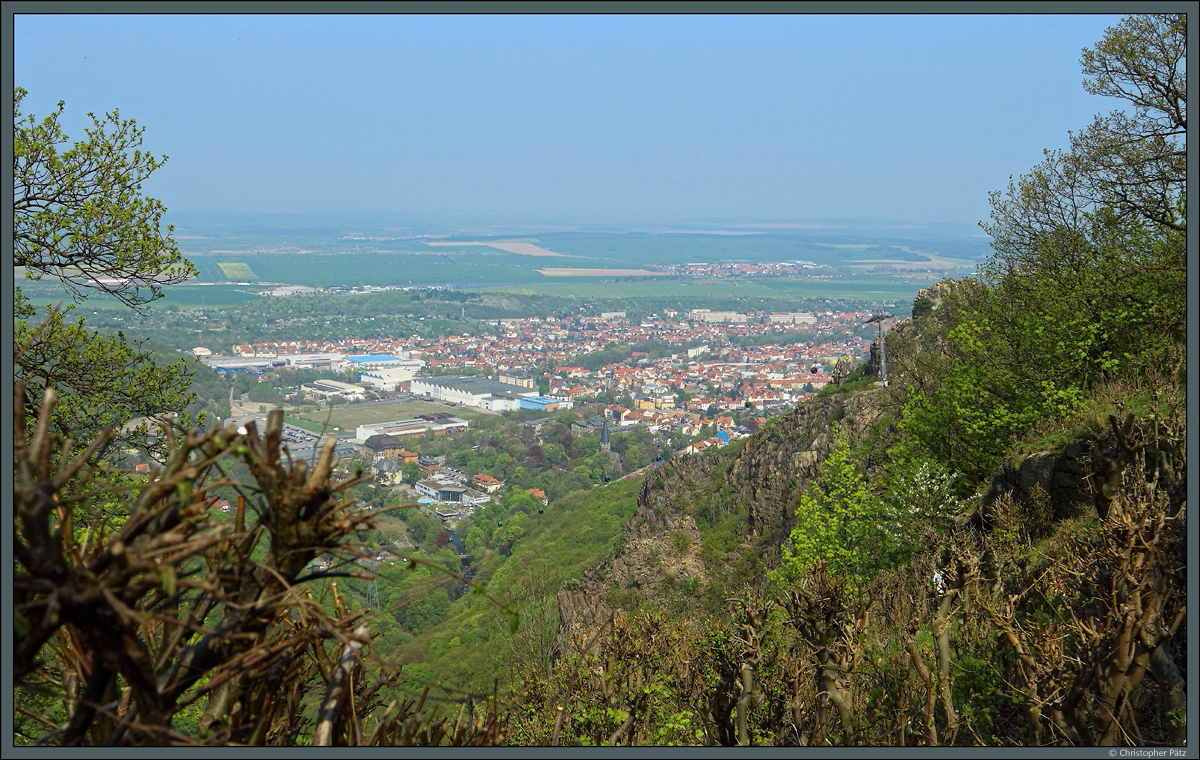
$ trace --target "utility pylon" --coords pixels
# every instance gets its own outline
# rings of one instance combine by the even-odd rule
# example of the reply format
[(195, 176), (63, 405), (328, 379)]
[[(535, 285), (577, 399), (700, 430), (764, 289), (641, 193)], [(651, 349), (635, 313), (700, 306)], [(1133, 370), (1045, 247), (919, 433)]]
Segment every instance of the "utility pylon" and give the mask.
[(880, 349), (880, 369), (881, 381), (885, 387), (887, 384), (887, 376), (885, 343), (882, 337), (882, 321), (893, 316), (889, 313), (878, 310), (873, 310), (872, 317), (867, 320), (864, 324), (876, 323), (878, 330), (878, 341)]
[(372, 609), (378, 610), (381, 606), (377, 584), (377, 576), (375, 573), (376, 561), (372, 560), (369, 564), (369, 568), (371, 575), (371, 580), (367, 586), (366, 595), (367, 606)]

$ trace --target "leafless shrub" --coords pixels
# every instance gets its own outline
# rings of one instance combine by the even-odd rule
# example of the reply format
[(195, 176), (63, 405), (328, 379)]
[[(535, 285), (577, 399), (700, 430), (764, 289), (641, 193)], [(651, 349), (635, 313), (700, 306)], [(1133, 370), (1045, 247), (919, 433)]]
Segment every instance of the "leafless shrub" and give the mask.
[[(450, 726), (419, 702), (391, 703), (367, 731), (368, 716), (380, 706), (377, 696), (388, 681), (364, 679), (362, 663), (371, 638), (362, 614), (348, 612), (334, 582), (328, 599), (314, 598), (311, 582), (333, 577), (359, 577), (350, 533), (370, 528), (374, 514), (341, 496), (358, 478), (333, 482), (334, 448), (331, 441), (313, 462), (281, 460), (282, 411), (272, 411), (262, 437), (252, 423), (243, 436), (227, 429), (190, 433), (166, 428), (169, 456), (144, 484), (127, 489), (92, 458), (107, 434), (73, 457), (73, 442), (50, 433), (54, 391), (46, 391), (32, 436), (24, 432), (23, 388), (16, 386), (14, 508), (14, 685), (18, 715), (49, 730), (31, 740), (36, 744), (85, 745), (244, 744), (492, 743), (502, 735), (494, 698), (477, 716), (473, 707)], [(221, 520), (215, 507), (219, 486), (239, 489), (237, 511), (232, 520)], [(61, 702), (66, 718), (60, 725), (31, 707), (39, 692)], [(231, 459), (245, 463), (256, 485), (248, 490), (224, 476)], [(311, 560), (325, 553), (332, 561), (329, 570), (303, 575)]]

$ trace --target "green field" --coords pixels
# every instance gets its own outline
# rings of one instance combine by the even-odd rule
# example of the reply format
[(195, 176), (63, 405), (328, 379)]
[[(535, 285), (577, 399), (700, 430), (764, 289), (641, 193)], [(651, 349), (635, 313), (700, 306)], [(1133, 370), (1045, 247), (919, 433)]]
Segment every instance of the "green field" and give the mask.
[(233, 280), (250, 280), (259, 279), (249, 265), (243, 262), (218, 262), (216, 266), (218, 267), (226, 279)]
[[(760, 301), (766, 309), (772, 301), (794, 301), (812, 299), (833, 299), (887, 301), (910, 301), (918, 290), (941, 279), (936, 275), (921, 275), (914, 278), (901, 278), (870, 274), (828, 280), (808, 278), (736, 278), (702, 279), (673, 277), (604, 279), (598, 278), (546, 278), (530, 269), (526, 280), (518, 282), (512, 277), (503, 285), (488, 287), (489, 283), (470, 281), (465, 275), (473, 271), (470, 263), (464, 262), (455, 272), (443, 271), (448, 277), (458, 274), (458, 285), (474, 284), (484, 293), (558, 297), (585, 301), (621, 299), (659, 298), (680, 299), (684, 304), (707, 299), (726, 299)], [(163, 287), (164, 297), (154, 303), (154, 309), (231, 308), (249, 302), (266, 300), (253, 286), (219, 284), (197, 285), (182, 284)], [(27, 297), (35, 304), (52, 304), (60, 300), (70, 303), (70, 298), (55, 280), (18, 281)], [(277, 256), (281, 264), (288, 264), (293, 274), (304, 272), (305, 276), (291, 277), (293, 283), (319, 279), (319, 270), (303, 270), (296, 254)], [(128, 308), (115, 299), (92, 293), (80, 310), (124, 310)], [(547, 260), (514, 256), (539, 263)], [(346, 283), (363, 284), (347, 277)]]
[[(172, 306), (179, 309), (228, 307), (263, 298), (247, 286), (221, 285), (194, 285), (181, 284), (163, 286), (163, 298), (153, 302), (153, 309), (161, 309)], [(57, 280), (47, 278), (39, 281), (18, 280), (17, 284), (29, 300), (36, 305), (47, 305), (62, 301), (66, 305), (72, 303), (71, 297)], [(118, 310), (127, 311), (128, 307), (118, 300), (97, 291), (87, 292), (87, 300), (76, 308), (81, 311)]]
[(731, 278), (700, 280), (653, 280), (606, 282), (591, 281), (580, 278), (573, 282), (556, 282), (496, 288), (494, 292), (528, 295), (558, 296), (582, 299), (627, 298), (680, 298), (789, 300), (824, 299), (911, 300), (918, 289), (937, 281), (933, 276), (926, 281), (914, 281), (864, 276), (856, 279), (821, 280), (805, 279), (788, 280), (778, 279), (739, 279)]
[(842, 265), (856, 254), (882, 246), (890, 250), (888, 256), (904, 252), (971, 261), (979, 254), (978, 242), (969, 240), (929, 237), (908, 239), (875, 233), (867, 235), (832, 230), (783, 233), (737, 234), (639, 233), (613, 234), (570, 232), (546, 234), (533, 241), (542, 247), (565, 255), (630, 266), (638, 266), (696, 261), (703, 262), (742, 260), (755, 262), (809, 260), (819, 264)]
[[(260, 281), (312, 286), (405, 285), (535, 285), (549, 280), (536, 270), (547, 266), (612, 269), (652, 267), (656, 265), (739, 260), (757, 262), (808, 260), (831, 266), (851, 265), (855, 256), (875, 250), (874, 246), (884, 242), (883, 253), (871, 253), (872, 259), (902, 253), (920, 253), (943, 257), (956, 257), (969, 267), (973, 251), (946, 243), (891, 240), (866, 242), (836, 234), (813, 240), (799, 235), (751, 235), (554, 233), (535, 238), (503, 238), (510, 242), (532, 242), (567, 258), (548, 258), (512, 254), (485, 246), (445, 244), (429, 246), (417, 241), (329, 241), (310, 252), (238, 253), (197, 254), (190, 257), (202, 281), (219, 282), (245, 280), (256, 274)], [(466, 236), (464, 242), (485, 242), (490, 238)]]
[[(218, 285), (202, 286), (175, 285), (163, 287), (164, 297), (152, 303), (155, 310), (173, 306), (179, 309), (229, 307), (264, 298), (244, 287)], [(39, 286), (31, 288), (22, 282), (21, 286), (30, 301), (36, 304), (53, 304), (62, 299), (67, 304), (71, 303), (70, 297), (58, 286)], [(127, 311), (128, 307), (116, 299), (96, 293), (89, 293), (86, 302), (77, 308), (89, 310), (118, 310)]]
[[(582, 300), (657, 298), (696, 299), (756, 299), (768, 303), (775, 300), (838, 299), (891, 301), (912, 299), (919, 288), (937, 281), (932, 275), (926, 280), (902, 280), (863, 274), (859, 277), (833, 280), (757, 278), (687, 279), (638, 279), (602, 280), (591, 278), (566, 278), (486, 288), (477, 292), (531, 296), (551, 296)], [(164, 287), (164, 297), (153, 304), (156, 310), (173, 307), (179, 309), (236, 307), (241, 304), (266, 299), (249, 287), (229, 285), (175, 285)], [(71, 303), (70, 297), (54, 281), (20, 282), (27, 297), (35, 304)], [(120, 301), (97, 294), (89, 294), (88, 301), (78, 308), (89, 310), (128, 310)]]
[(200, 256), (192, 259), (202, 281), (224, 282), (248, 279), (242, 276), (227, 275), (223, 270), (231, 263), (243, 263), (265, 282), (323, 287), (366, 285), (429, 285), (440, 284), (481, 285), (531, 282), (545, 279), (536, 269), (545, 265), (549, 259), (501, 253), (481, 255), (479, 247), (461, 252), (451, 249), (429, 253), (253, 254), (242, 256), (223, 254), (221, 263), (210, 257)]
[[(284, 229), (263, 230), (258, 241), (234, 234), (210, 239), (205, 251), (187, 253), (205, 286), (184, 284), (164, 287), (164, 298), (154, 304), (156, 309), (230, 308), (261, 298), (253, 287), (231, 283), (251, 281), (320, 287), (373, 285), (418, 286), (442, 285), (459, 288), (488, 288), (497, 293), (588, 300), (671, 298), (690, 304), (706, 299), (724, 299), (769, 307), (772, 301), (823, 299), (886, 301), (911, 299), (918, 289), (946, 276), (962, 276), (966, 268), (943, 273), (914, 273), (901, 276), (865, 271), (827, 280), (807, 277), (694, 279), (666, 273), (661, 277), (618, 278), (546, 277), (536, 270), (550, 265), (573, 268), (639, 268), (688, 262), (809, 260), (834, 267), (846, 267), (864, 256), (902, 262), (904, 255), (921, 254), (973, 267), (973, 242), (964, 238), (906, 239), (856, 235), (840, 230), (787, 234), (736, 235), (572, 232), (552, 232), (536, 237), (506, 237), (502, 240), (530, 242), (566, 256), (552, 259), (514, 254), (482, 246), (428, 246), (417, 240), (339, 240), (336, 229), (312, 230), (312, 239), (303, 243), (310, 252), (282, 249), (273, 253), (260, 252), (275, 240), (294, 240)], [(35, 283), (19, 281), (33, 302), (52, 303), (63, 298), (64, 290), (50, 279)], [(118, 301), (89, 293), (88, 310), (124, 308)], [(495, 237), (466, 235), (459, 240), (482, 242)]]
[(825, 263), (832, 258), (829, 249), (800, 238), (765, 235), (660, 234), (642, 233), (591, 235), (576, 233), (543, 235), (538, 244), (547, 249), (567, 255), (584, 257), (608, 263), (618, 262), (624, 265), (638, 265), (676, 263), (692, 261), (707, 262), (736, 259), (755, 261), (777, 261), (804, 259)]
[(250, 301), (260, 300), (264, 298), (251, 288), (225, 285), (176, 285), (164, 288), (164, 298), (155, 305), (167, 306), (174, 305), (181, 309), (226, 306), (233, 306)]
[(352, 432), (360, 425), (411, 419), (421, 414), (436, 413), (448, 413), (469, 421), (488, 415), (488, 413), (465, 407), (448, 407), (440, 403), (415, 401), (367, 405), (334, 406), (331, 415), (328, 408), (299, 414), (294, 413), (287, 415), (290, 423), (315, 431), (320, 431), (328, 419), (329, 428), (339, 427), (343, 433)]

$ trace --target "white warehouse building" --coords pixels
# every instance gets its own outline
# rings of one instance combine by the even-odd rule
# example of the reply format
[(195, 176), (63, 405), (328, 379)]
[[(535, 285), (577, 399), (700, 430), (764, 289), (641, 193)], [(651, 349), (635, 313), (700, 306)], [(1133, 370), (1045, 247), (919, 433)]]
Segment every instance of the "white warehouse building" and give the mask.
[(397, 356), (389, 354), (368, 354), (364, 355), (345, 355), (345, 361), (351, 366), (358, 370), (393, 368), (411, 367), (415, 363), (418, 370), (425, 362), (411, 359), (407, 356)]
[(392, 369), (365, 370), (357, 372), (359, 382), (367, 384), (373, 388), (385, 391), (396, 391), (402, 383), (409, 381), (414, 377), (415, 372), (408, 369)]
[(478, 376), (413, 377), (410, 384), (410, 392), (415, 395), (424, 395), (429, 398), (437, 400), (496, 411), (519, 410), (521, 398), (539, 395), (537, 390), (498, 382)]
[(364, 397), (364, 390), (359, 386), (328, 379), (320, 379), (311, 383), (307, 383), (302, 386), (306, 391), (325, 396), (341, 396), (354, 399), (360, 399)]
[(431, 430), (435, 435), (448, 432), (459, 432), (466, 429), (469, 425), (468, 421), (445, 413), (423, 415), (418, 418), (388, 422), (367, 424), (357, 427), (355, 435), (357, 439), (364, 442), (374, 435), (390, 435), (398, 438), (407, 435), (423, 434)]
[(396, 391), (401, 383), (409, 381), (426, 363), (422, 360), (392, 355), (369, 354), (367, 355), (349, 355), (345, 357), (346, 364), (358, 372), (358, 380), (380, 390)]

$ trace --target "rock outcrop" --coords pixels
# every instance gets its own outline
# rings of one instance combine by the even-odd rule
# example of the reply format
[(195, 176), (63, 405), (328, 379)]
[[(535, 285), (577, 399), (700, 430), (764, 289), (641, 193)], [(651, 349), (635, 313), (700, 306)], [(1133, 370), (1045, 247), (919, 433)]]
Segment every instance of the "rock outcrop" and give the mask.
[[(749, 439), (745, 447), (729, 467), (725, 480), (733, 487), (736, 496), (749, 506), (749, 535), (782, 538), (790, 518), (786, 511), (797, 489), (807, 488), (834, 444), (832, 426), (836, 422), (853, 446), (859, 446), (884, 413), (886, 399), (880, 391), (870, 391), (843, 398), (836, 395), (818, 398), (786, 414)], [(868, 472), (873, 463), (867, 462)]]
[(1031, 502), (1038, 498), (1039, 491), (1048, 499), (1053, 519), (1064, 519), (1092, 500), (1086, 481), (1091, 445), (1086, 441), (1077, 441), (1066, 446), (1059, 452), (1045, 451), (1033, 453), (1018, 461), (1007, 462), (1000, 473), (994, 476), (982, 502), (983, 512), (1005, 492), (1018, 501)]
[(747, 506), (746, 549), (777, 551), (790, 525), (789, 507), (797, 490), (807, 488), (834, 443), (832, 425), (838, 423), (854, 447), (861, 444), (883, 415), (887, 398), (878, 390), (844, 397), (837, 394), (819, 397), (772, 421), (733, 453), (718, 452), (716, 456), (678, 457), (646, 473), (638, 497), (639, 505), (610, 557), (558, 594), (560, 622), (555, 649), (561, 654), (569, 651), (574, 637), (602, 625), (612, 612), (608, 601), (613, 590), (649, 593), (668, 575), (707, 585), (710, 573), (700, 556), (701, 536), (694, 519), (695, 505), (703, 501), (717, 514), (733, 512), (741, 505)]
[(704, 584), (709, 579), (700, 554), (701, 536), (694, 520), (681, 499), (645, 499), (646, 492), (681, 494), (684, 477), (708, 478), (708, 469), (697, 459), (684, 458), (650, 471), (644, 480), (638, 507), (618, 542), (616, 551), (599, 565), (588, 569), (579, 580), (568, 584), (558, 595), (560, 623), (555, 642), (555, 650), (560, 656), (571, 650), (575, 636), (581, 633), (588, 634), (603, 625), (612, 613), (608, 595), (612, 589), (650, 592), (668, 573), (679, 579), (692, 578)]

